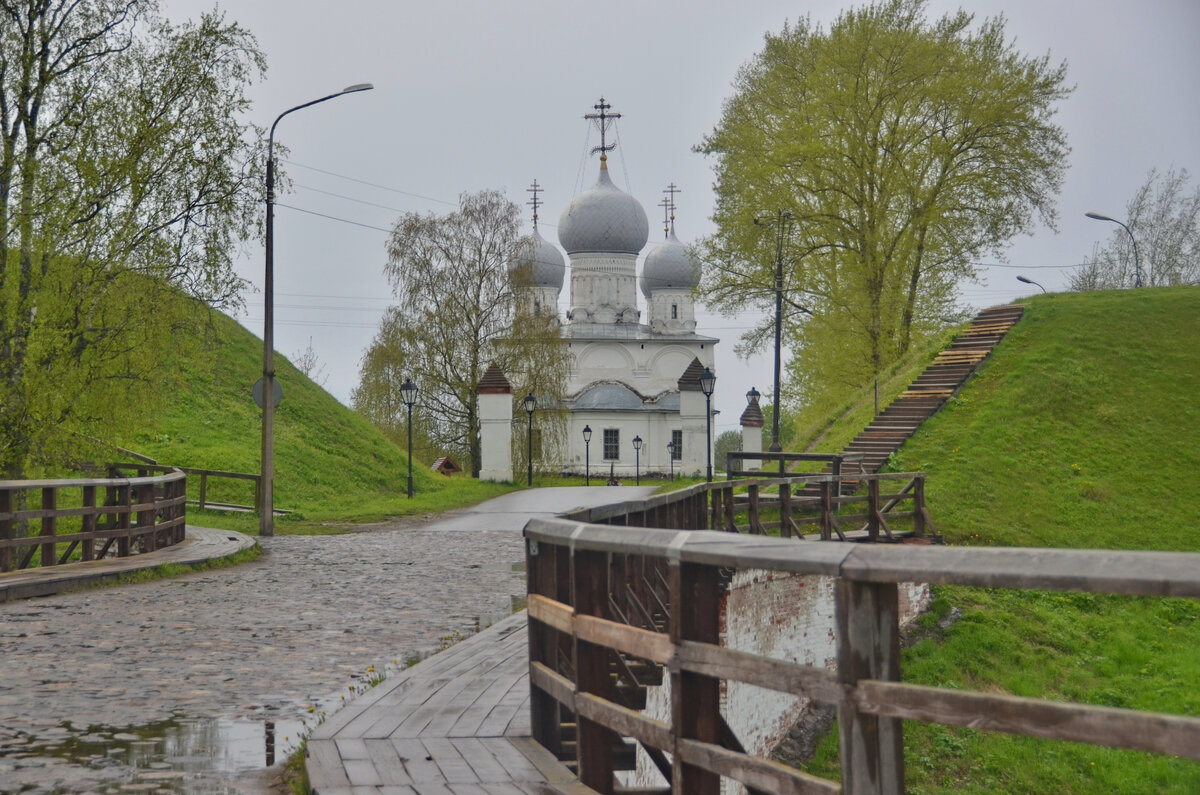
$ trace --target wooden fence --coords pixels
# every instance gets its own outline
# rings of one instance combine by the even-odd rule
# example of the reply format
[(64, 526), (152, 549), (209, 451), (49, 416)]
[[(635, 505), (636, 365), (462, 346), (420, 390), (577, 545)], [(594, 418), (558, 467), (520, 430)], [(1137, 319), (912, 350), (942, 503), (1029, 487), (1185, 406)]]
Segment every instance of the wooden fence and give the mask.
[[(785, 475), (785, 469), (790, 464), (823, 464), (820, 473), (831, 474), (837, 477), (854, 474), (865, 474), (864, 460), (865, 456), (861, 453), (846, 453), (824, 454), (775, 452), (765, 451), (756, 453), (736, 451), (726, 453), (727, 462), (726, 471), (727, 480), (757, 473), (746, 470), (746, 461), (757, 461), (763, 470), (771, 463), (777, 464), (780, 476)], [(793, 472), (799, 471), (793, 467)]]
[[(261, 478), (260, 474), (187, 467), (174, 467), (161, 465), (150, 462), (131, 464), (115, 464), (108, 466), (110, 476), (119, 476), (124, 473), (136, 473), (136, 476), (146, 476), (153, 472), (181, 471), (190, 476), (193, 483), (198, 482), (198, 495), (191, 501), (200, 509), (205, 509), (241, 511), (255, 511), (261, 504)], [(225, 501), (215, 502), (209, 499), (208, 489), (209, 479), (224, 479), (251, 483), (253, 495), (253, 505), (247, 505)], [(285, 514), (290, 512), (276, 508), (275, 514)]]
[[(1050, 739), (1082, 742), (1200, 759), (1200, 718), (906, 684), (901, 680), (898, 584), (906, 582), (1134, 595), (1200, 598), (1200, 554), (857, 544), (816, 544), (715, 532), (633, 528), (559, 519), (534, 519), (526, 526), (532, 726), (534, 739), (561, 757), (572, 757), (583, 784), (600, 793), (614, 792), (614, 770), (626, 769), (631, 743), (639, 744), (670, 783), (669, 793), (717, 795), (722, 777), (742, 782), (752, 793), (898, 793), (904, 791), (903, 720), (915, 720)], [(719, 645), (720, 582), (732, 570), (746, 568), (835, 578), (837, 653), (836, 672), (760, 656)], [(837, 706), (842, 780), (840, 785), (746, 753), (719, 713), (722, 682), (743, 682)], [(671, 709), (668, 721), (647, 715), (622, 683), (666, 670), (670, 679)], [(637, 511), (629, 504), (609, 518), (655, 515), (653, 505)], [(690, 508), (675, 506), (681, 518)]]
[[(904, 536), (938, 538), (925, 498), (925, 473), (862, 474), (857, 472), (844, 475), (818, 474), (781, 478), (771, 477), (731, 480), (700, 484), (645, 500), (621, 503), (564, 514), (565, 518), (584, 522), (675, 529), (706, 528), (759, 535), (777, 531), (781, 537), (802, 537), (809, 526), (824, 540), (897, 540)], [(851, 480), (866, 493), (844, 495), (846, 480)], [(908, 523), (904, 531), (898, 527), (901, 522)]]
[[(183, 472), (172, 471), (154, 476), (118, 478), (0, 481), (0, 572), (28, 568), (39, 553), (39, 564), (44, 567), (66, 563), (78, 548), (84, 562), (112, 555), (122, 557), (166, 547), (184, 540), (185, 526), (186, 476)], [(36, 535), (31, 526), (37, 522)]]

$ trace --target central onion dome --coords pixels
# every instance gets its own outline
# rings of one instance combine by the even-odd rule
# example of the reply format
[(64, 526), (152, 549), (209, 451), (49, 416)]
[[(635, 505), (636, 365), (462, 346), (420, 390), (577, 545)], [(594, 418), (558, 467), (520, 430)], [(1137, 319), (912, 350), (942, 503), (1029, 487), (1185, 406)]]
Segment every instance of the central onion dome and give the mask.
[(647, 217), (640, 203), (632, 196), (622, 191), (614, 185), (602, 160), (600, 175), (594, 186), (573, 198), (561, 214), (558, 225), (559, 241), (569, 254), (584, 253), (621, 253), (637, 255), (647, 243), (649, 231)]
[(515, 272), (522, 266), (529, 264), (531, 284), (535, 287), (548, 287), (560, 291), (564, 283), (565, 260), (558, 248), (543, 238), (535, 227), (532, 233), (530, 244), (519, 252), (510, 265), (510, 272)]
[(645, 261), (641, 283), (641, 291), (648, 299), (655, 290), (664, 289), (692, 290), (698, 285), (700, 269), (688, 253), (687, 249), (678, 239), (672, 229), (666, 241), (648, 254)]

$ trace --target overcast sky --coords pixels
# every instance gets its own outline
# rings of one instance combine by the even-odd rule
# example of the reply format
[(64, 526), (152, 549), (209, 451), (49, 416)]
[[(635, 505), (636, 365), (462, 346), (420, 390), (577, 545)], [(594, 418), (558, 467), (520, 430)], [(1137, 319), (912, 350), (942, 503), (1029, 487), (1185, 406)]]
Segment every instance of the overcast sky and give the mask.
[[(598, 141), (582, 118), (602, 94), (623, 116), (610, 166), (614, 181), (640, 200), (650, 220), (652, 246), (661, 238), (661, 190), (671, 181), (678, 185), (677, 235), (687, 243), (711, 231), (712, 164), (690, 150), (715, 125), (737, 69), (760, 49), (763, 35), (804, 14), (826, 25), (849, 3), (814, 0), (810, 3), (613, 0), (585, 4), (568, 0), (439, 0), (435, 2), (246, 0), (223, 4), (225, 14), (254, 32), (269, 62), (269, 73), (251, 92), (256, 123), (266, 126), (285, 109), (362, 81), (376, 87), (295, 113), (280, 123), (276, 139), (287, 145), (294, 192), (279, 197), (275, 229), (276, 349), (294, 359), (312, 341), (333, 395), (348, 404), (362, 352), (369, 344), (390, 291), (382, 274), (387, 230), (402, 211), (446, 212), (463, 192), (497, 187), (522, 204), (535, 177), (544, 189), (540, 228), (547, 239), (557, 242), (555, 223), (567, 201), (594, 182), (598, 164), (585, 150)], [(1006, 266), (984, 269), (985, 283), (962, 285), (962, 303), (979, 307), (1008, 302), (1037, 289), (1016, 282), (1019, 272), (1054, 290), (1065, 288), (1070, 266), (1080, 263), (1113, 226), (1084, 218), (1088, 209), (1122, 218), (1126, 203), (1151, 168), (1186, 168), (1200, 180), (1200, 0), (974, 0), (964, 3), (931, 0), (931, 17), (965, 6), (981, 19), (1004, 11), (1009, 34), (1023, 52), (1066, 62), (1074, 92), (1058, 113), (1073, 150), (1059, 209), (1059, 232), (1043, 229), (1013, 242)], [(717, 432), (735, 427), (750, 386), (770, 392), (770, 355), (739, 363), (732, 350), (752, 318), (701, 315), (698, 332), (722, 338), (717, 350)], [(241, 321), (262, 336), (262, 246), (247, 249), (238, 269), (254, 286)], [(163, 0), (164, 14), (178, 21), (213, 7), (202, 0)]]

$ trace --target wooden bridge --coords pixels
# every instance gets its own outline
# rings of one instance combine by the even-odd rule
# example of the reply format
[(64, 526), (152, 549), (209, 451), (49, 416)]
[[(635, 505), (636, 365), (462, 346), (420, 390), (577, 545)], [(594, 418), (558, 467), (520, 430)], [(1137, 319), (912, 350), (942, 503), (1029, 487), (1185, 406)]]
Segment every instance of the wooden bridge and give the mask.
[[(308, 744), (307, 770), (316, 795), (398, 795), (412, 793), (719, 793), (721, 779), (739, 781), (752, 793), (898, 793), (904, 791), (903, 720), (915, 720), (1200, 758), (1200, 718), (912, 685), (903, 681), (900, 663), (898, 584), (908, 582), (1200, 599), (1200, 554), (828, 543), (690, 528), (720, 526), (725, 504), (735, 504), (737, 483), (713, 483), (658, 497), (532, 521), (525, 527), (530, 609), (394, 678), (317, 728)], [(722, 582), (740, 569), (832, 578), (836, 593), (837, 667), (831, 671), (724, 646), (718, 634)], [(747, 752), (720, 710), (722, 687), (737, 681), (837, 706), (842, 782), (825, 781)], [(633, 768), (635, 754), (642, 754), (659, 773), (659, 784), (619, 784), (619, 774)], [(666, 714), (646, 713), (646, 692), (669, 681), (670, 707)], [(784, 479), (756, 484), (778, 492), (797, 484)]]

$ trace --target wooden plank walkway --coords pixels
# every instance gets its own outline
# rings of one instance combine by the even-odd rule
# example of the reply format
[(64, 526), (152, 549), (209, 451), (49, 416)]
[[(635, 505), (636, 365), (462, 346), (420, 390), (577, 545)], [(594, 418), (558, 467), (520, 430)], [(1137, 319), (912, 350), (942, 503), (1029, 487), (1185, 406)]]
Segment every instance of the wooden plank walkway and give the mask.
[(307, 744), (306, 768), (314, 795), (505, 795), (553, 795), (584, 795), (595, 791), (583, 786), (553, 755), (531, 739), (528, 678), (527, 617), (523, 611), (390, 678), (341, 709), (315, 729)]

